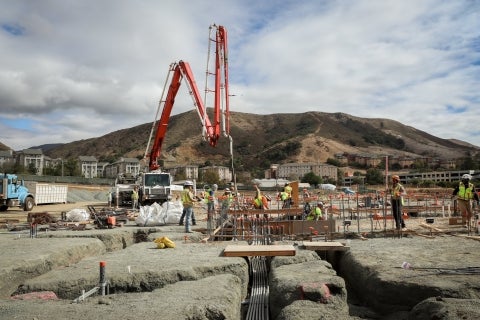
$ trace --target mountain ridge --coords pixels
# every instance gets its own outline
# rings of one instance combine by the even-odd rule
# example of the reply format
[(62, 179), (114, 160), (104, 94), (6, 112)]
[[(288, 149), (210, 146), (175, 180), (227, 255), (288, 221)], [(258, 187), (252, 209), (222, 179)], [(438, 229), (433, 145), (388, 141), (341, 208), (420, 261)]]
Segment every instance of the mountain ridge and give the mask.
[[(230, 122), (234, 154), (233, 159), (239, 168), (247, 170), (251, 167), (265, 170), (271, 163), (303, 162), (322, 163), (340, 153), (361, 154), (376, 156), (390, 155), (401, 157), (428, 157), (446, 159), (455, 159), (467, 156), (475, 157), (480, 154), (480, 147), (455, 139), (443, 139), (394, 120), (379, 118), (361, 118), (342, 113), (312, 112), (305, 113), (261, 115), (231, 111)], [(215, 149), (211, 147), (201, 138), (201, 123), (196, 112), (192, 110), (171, 117), (168, 126), (160, 158), (166, 167), (178, 165), (208, 163), (218, 165), (226, 165), (231, 163), (229, 139), (221, 136)], [(102, 161), (112, 162), (121, 157), (143, 158), (153, 123), (146, 123), (134, 127), (113, 131), (100, 137), (81, 140), (58, 145), (37, 146), (52, 158), (74, 158), (84, 155), (93, 156)]]

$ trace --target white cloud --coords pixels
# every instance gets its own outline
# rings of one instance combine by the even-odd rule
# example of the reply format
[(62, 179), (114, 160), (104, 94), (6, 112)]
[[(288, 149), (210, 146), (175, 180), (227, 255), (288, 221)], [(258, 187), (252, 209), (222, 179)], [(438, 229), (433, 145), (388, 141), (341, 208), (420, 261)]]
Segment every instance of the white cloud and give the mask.
[[(226, 26), (229, 34), (229, 56), (232, 111), (255, 113), (303, 112), (307, 111), (342, 112), (362, 117), (383, 117), (393, 119), (443, 138), (455, 138), (480, 145), (480, 135), (466, 129), (479, 115), (480, 92), (480, 4), (468, 0), (447, 2), (438, 0), (418, 1), (301, 1), (243, 1), (239, 0), (221, 1), (186, 0), (176, 1), (75, 0), (4, 1), (0, 15), (0, 40), (2, 44), (0, 66), (0, 111), (1, 141), (17, 150), (37, 144), (56, 142), (66, 142), (93, 137), (153, 120), (170, 63), (183, 59), (191, 64), (199, 89), (203, 92), (208, 41), (208, 27), (212, 22)], [(194, 108), (184, 87), (179, 93), (173, 113), (180, 113)], [(30, 119), (28, 130), (8, 128), (15, 118)], [(62, 133), (56, 132), (57, 127), (48, 125), (52, 118), (61, 125)], [(466, 112), (453, 112), (447, 106)]]

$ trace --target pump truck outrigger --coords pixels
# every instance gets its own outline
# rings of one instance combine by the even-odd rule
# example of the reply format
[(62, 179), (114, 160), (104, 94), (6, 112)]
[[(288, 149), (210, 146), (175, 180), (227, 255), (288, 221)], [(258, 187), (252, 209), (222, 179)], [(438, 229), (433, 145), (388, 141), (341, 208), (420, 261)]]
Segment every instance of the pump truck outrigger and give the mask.
[[(202, 125), (202, 131), (204, 139), (207, 140), (210, 146), (216, 147), (221, 131), (225, 137), (229, 137), (230, 141), (230, 154), (232, 154), (232, 139), (230, 135), (229, 112), (228, 71), (227, 46), (227, 34), (226, 29), (222, 26), (211, 25), (210, 30), (216, 29), (216, 39), (208, 38), (215, 43), (216, 47), (215, 54), (214, 71), (209, 73), (207, 69), (207, 80), (209, 74), (213, 74), (215, 78), (214, 99), (214, 111), (213, 124), (209, 119), (206, 108), (196, 84), (192, 71), (188, 62), (182, 61), (176, 62), (171, 64), (157, 111), (157, 115), (153, 124), (145, 155), (145, 158), (149, 157), (149, 173), (143, 173), (145, 182), (149, 174), (157, 172), (157, 174), (169, 174), (167, 173), (161, 173), (158, 161), (160, 157), (162, 145), (164, 141), (171, 112), (179, 89), (182, 81), (185, 80), (189, 92), (192, 98)], [(143, 197), (142, 202), (148, 200), (153, 189), (149, 189), (143, 182)], [(171, 77), (167, 94), (165, 99), (163, 99), (165, 88)], [(156, 131), (152, 147), (150, 151), (150, 142), (155, 129)], [(159, 111), (163, 103), (163, 109), (160, 119), (157, 121)], [(205, 101), (208, 91), (206, 82), (205, 97)]]

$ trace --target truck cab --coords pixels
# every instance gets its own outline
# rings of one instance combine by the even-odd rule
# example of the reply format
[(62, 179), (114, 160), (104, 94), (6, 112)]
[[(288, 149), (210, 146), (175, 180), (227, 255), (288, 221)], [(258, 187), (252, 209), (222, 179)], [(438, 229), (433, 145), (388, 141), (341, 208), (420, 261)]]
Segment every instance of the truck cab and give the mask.
[(23, 181), (19, 181), (17, 176), (13, 174), (6, 174), (0, 173), (1, 180), (0, 189), (0, 211), (6, 211), (10, 207), (23, 207), (24, 211), (31, 211), (33, 208), (35, 203), (33, 194), (29, 192)]
[(171, 190), (172, 177), (169, 173), (157, 171), (150, 172), (142, 173), (141, 179), (140, 198), (142, 205), (150, 205), (156, 202), (160, 205), (167, 201), (171, 200), (172, 197)]

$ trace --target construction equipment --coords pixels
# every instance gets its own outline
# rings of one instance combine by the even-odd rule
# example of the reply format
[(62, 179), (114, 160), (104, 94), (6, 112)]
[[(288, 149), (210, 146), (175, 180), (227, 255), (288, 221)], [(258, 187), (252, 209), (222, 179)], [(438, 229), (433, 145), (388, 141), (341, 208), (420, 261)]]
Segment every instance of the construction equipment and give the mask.
[(34, 196), (28, 189), (25, 185), (23, 180), (19, 181), (17, 176), (13, 174), (6, 174), (0, 173), (1, 178), (2, 182), (0, 185), (0, 211), (6, 211), (10, 207), (23, 207), (24, 211), (31, 211), (35, 204), (35, 200)]
[[(212, 148), (216, 146), (221, 132), (232, 141), (229, 135), (229, 104), (228, 81), (227, 36), (226, 29), (222, 26), (211, 25), (210, 30), (216, 30), (216, 35), (213, 40), (211, 36), (208, 38), (216, 44), (214, 70), (213, 72), (207, 72), (207, 80), (209, 74), (213, 74), (215, 78), (214, 99), (214, 112), (213, 123), (208, 117), (206, 108), (196, 84), (192, 71), (188, 62), (183, 61), (175, 62), (170, 65), (164, 88), (150, 136), (145, 154), (145, 158), (149, 157), (148, 166), (150, 173), (144, 173), (143, 184), (143, 201), (149, 200), (151, 195), (161, 191), (163, 195), (171, 193), (168, 185), (172, 181), (167, 179), (167, 174), (161, 172), (158, 162), (161, 152), (174, 102), (182, 81), (185, 80), (187, 86), (202, 125), (202, 135)], [(154, 187), (148, 189), (147, 181), (154, 178), (147, 178), (151, 172), (162, 175), (162, 183), (157, 185), (157, 189)], [(167, 83), (171, 77), (170, 84), (165, 99), (163, 99)], [(207, 98), (207, 93), (213, 91), (205, 88), (205, 101)], [(160, 119), (157, 121), (159, 110), (163, 106)], [(150, 144), (154, 130), (153, 144), (150, 150)]]
[(102, 210), (99, 212), (91, 205), (87, 206), (90, 212), (90, 216), (94, 221), (94, 223), (98, 229), (110, 229), (114, 228), (118, 224), (128, 224), (128, 219), (123, 212), (119, 212)]
[(130, 173), (118, 173), (115, 183), (115, 185), (112, 189), (112, 199), (116, 206), (132, 206), (132, 202), (131, 195), (133, 191), (135, 186), (138, 186), (139, 182), (136, 176)]
[(139, 194), (142, 205), (150, 205), (156, 202), (162, 204), (167, 201), (171, 200), (172, 196), (172, 178), (170, 174), (171, 173), (163, 172), (159, 169), (148, 172), (142, 173), (139, 175), (140, 181), (139, 183), (141, 187)]

